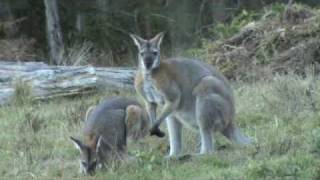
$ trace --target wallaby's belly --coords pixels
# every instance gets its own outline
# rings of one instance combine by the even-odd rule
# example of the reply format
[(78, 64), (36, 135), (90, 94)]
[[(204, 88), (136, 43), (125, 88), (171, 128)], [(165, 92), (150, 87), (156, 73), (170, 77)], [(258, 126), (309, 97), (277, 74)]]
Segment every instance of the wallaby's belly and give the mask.
[(150, 77), (150, 79), (145, 80), (143, 86), (143, 90), (145, 94), (146, 98), (148, 101), (149, 102), (153, 102), (159, 104), (164, 104), (164, 99), (163, 97), (157, 89)]
[(179, 109), (174, 114), (176, 118), (178, 118), (179, 121), (188, 127), (192, 129), (197, 129), (198, 127), (197, 121), (196, 118), (196, 110), (195, 98), (190, 94), (189, 98), (188, 98), (181, 102)]
[(197, 128), (198, 130), (198, 126), (195, 115), (195, 112), (191, 111), (192, 112), (188, 111), (179, 111), (174, 114), (174, 115), (181, 123), (190, 129), (196, 130)]

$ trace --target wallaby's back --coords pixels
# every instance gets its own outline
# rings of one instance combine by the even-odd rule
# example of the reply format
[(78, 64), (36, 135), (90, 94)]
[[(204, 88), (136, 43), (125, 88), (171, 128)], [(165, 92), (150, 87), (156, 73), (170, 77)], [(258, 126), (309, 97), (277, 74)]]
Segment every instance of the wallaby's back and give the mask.
[(117, 148), (122, 149), (126, 144), (126, 135), (127, 137), (126, 131), (125, 120), (126, 110), (127, 106), (131, 105), (135, 105), (140, 106), (136, 101), (131, 99), (120, 97), (114, 97), (112, 98), (103, 100), (100, 104), (95, 107), (88, 116), (83, 129), (83, 133), (88, 137), (90, 142), (90, 138), (96, 138), (97, 136), (101, 136), (105, 142), (111, 146), (117, 146)]
[(205, 64), (198, 60), (189, 59), (183, 58), (173, 58), (171, 59), (167, 59), (162, 61), (159, 68), (154, 70), (153, 75), (156, 78), (164, 78), (160, 76), (165, 76), (169, 77), (177, 83), (181, 91), (183, 91), (182, 94), (181, 100), (188, 101), (188, 100), (191, 102), (181, 102), (181, 104), (188, 103), (193, 103), (193, 98), (192, 94), (193, 88), (195, 88), (201, 80), (203, 78), (207, 76), (214, 76), (218, 80), (220, 84), (217, 88), (224, 89), (219, 91), (220, 95), (226, 97), (233, 107), (234, 102), (233, 101), (233, 93), (229, 83), (228, 83), (227, 79), (212, 66)]

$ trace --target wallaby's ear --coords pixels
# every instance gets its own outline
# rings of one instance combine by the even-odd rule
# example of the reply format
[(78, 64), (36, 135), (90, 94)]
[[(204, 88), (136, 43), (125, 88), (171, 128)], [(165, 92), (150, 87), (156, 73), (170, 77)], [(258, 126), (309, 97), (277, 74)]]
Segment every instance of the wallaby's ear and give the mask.
[(142, 45), (142, 44), (147, 43), (145, 42), (147, 41), (142, 38), (134, 34), (130, 34), (130, 36), (133, 40), (136, 46), (140, 49)]
[(156, 47), (160, 49), (160, 46), (163, 38), (165, 34), (165, 32), (161, 32), (159, 33), (149, 41), (156, 45)]
[(72, 141), (75, 147), (81, 152), (84, 146), (83, 145), (80, 140), (77, 139), (73, 137), (70, 137), (70, 138)]
[(141, 118), (141, 108), (135, 105), (129, 105), (126, 109), (126, 117), (125, 121), (128, 129), (130, 129), (134, 127), (138, 122)]

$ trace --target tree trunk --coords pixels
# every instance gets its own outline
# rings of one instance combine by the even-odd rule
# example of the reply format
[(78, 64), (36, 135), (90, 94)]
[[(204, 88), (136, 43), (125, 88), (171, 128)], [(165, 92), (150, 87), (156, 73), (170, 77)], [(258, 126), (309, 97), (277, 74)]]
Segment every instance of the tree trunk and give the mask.
[(46, 12), (47, 30), (47, 37), (50, 50), (50, 57), (52, 62), (56, 65), (61, 65), (62, 63), (64, 48), (63, 40), (61, 31), (58, 10), (57, 0), (44, 0)]
[(113, 91), (114, 90), (118, 91), (119, 89), (133, 91), (133, 85), (135, 70), (131, 68), (103, 68), (101, 67), (97, 68), (89, 66), (50, 66), (46, 64), (37, 62), (16, 63), (14, 62), (0, 62), (0, 105), (8, 103), (15, 93), (15, 82), (19, 79), (31, 86), (32, 96), (36, 99), (46, 99), (55, 97), (80, 95), (82, 94), (96, 92), (98, 88), (101, 88)]

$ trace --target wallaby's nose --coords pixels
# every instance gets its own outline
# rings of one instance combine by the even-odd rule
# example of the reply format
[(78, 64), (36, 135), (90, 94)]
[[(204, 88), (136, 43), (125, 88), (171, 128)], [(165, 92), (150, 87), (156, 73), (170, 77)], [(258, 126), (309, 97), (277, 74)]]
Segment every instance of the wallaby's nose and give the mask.
[(144, 63), (146, 68), (149, 69), (152, 67), (153, 63), (153, 57), (152, 56), (148, 56), (144, 58)]

